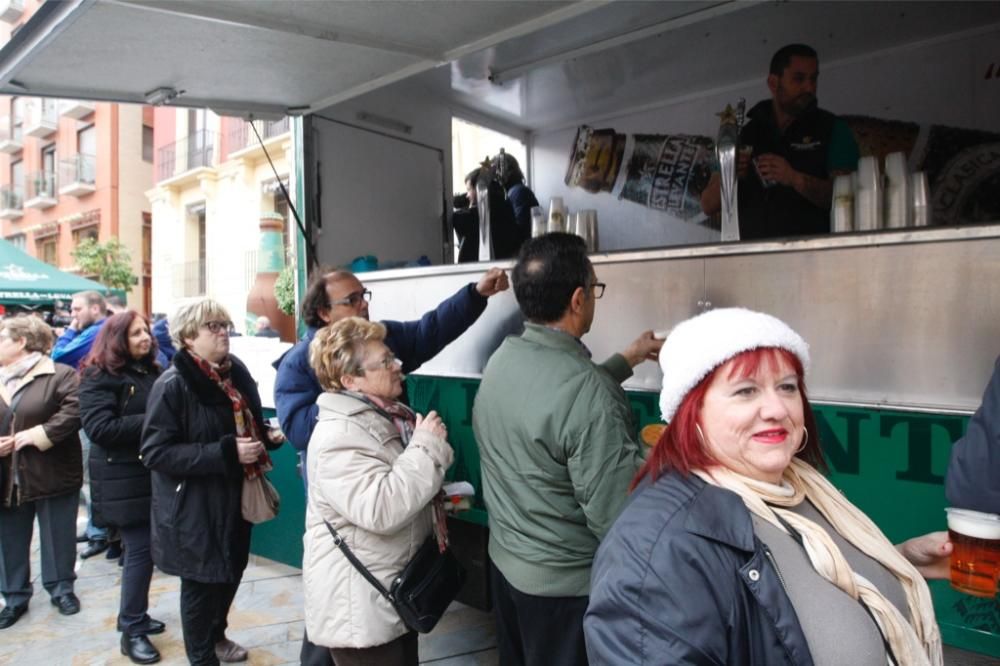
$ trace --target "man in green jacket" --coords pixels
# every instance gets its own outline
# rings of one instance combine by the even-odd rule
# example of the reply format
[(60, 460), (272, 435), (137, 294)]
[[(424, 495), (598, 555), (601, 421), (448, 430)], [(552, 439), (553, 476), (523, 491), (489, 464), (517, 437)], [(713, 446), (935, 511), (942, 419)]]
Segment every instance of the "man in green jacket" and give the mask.
[(526, 322), (523, 335), (507, 338), (488, 362), (473, 408), (473, 425), (480, 452), (484, 497), (489, 512), (491, 573), (500, 663), (512, 666), (553, 666), (587, 664), (582, 623), (588, 600), (592, 561), (600, 541), (624, 505), (630, 483), (643, 459), (628, 401), (619, 383), (632, 375), (632, 368), (647, 359), (655, 359), (661, 343), (647, 330), (621, 354), (616, 354), (599, 366), (579, 338), (589, 331), (605, 285), (599, 282), (579, 236), (555, 233), (532, 239), (523, 245), (512, 274), (516, 298)]

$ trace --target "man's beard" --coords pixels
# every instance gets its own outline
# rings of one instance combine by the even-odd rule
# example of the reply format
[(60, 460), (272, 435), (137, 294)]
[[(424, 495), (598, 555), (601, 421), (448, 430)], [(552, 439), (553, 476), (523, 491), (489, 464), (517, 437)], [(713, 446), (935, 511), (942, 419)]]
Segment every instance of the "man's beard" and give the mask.
[(801, 115), (807, 111), (816, 107), (818, 102), (817, 97), (809, 93), (805, 93), (782, 104), (782, 111), (790, 116), (797, 117)]

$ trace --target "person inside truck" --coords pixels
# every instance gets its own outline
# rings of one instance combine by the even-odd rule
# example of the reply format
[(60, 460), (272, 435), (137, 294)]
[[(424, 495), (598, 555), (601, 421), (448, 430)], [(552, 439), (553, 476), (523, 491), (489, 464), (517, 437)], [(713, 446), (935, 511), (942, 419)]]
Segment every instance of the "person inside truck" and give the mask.
[[(306, 450), (316, 423), (319, 409), (316, 403), (323, 390), (309, 362), (309, 345), (319, 329), (348, 317), (370, 318), (368, 304), (372, 294), (353, 273), (343, 270), (323, 271), (309, 286), (302, 303), (302, 316), (308, 328), (305, 336), (276, 362), (275, 405), (282, 431), (299, 452), (303, 479), (308, 491)], [(408, 322), (382, 321), (386, 328), (385, 345), (402, 363), (402, 371), (407, 374), (418, 368), (467, 330), (485, 310), (488, 298), (507, 289), (509, 285), (506, 273), (498, 268), (490, 268), (477, 283), (469, 283), (418, 320)], [(302, 665), (315, 666), (332, 664), (328, 649), (312, 644), (305, 633), (300, 657)]]
[(478, 168), (466, 175), (465, 180), (466, 192), (455, 196), (453, 209), (452, 225), (459, 240), (459, 246), (458, 263), (478, 262), (478, 239), (479, 219), (477, 202), (476, 181), (479, 175), (480, 169)]
[(502, 186), (506, 194), (506, 198), (513, 213), (514, 225), (503, 234), (504, 242), (498, 244), (498, 234), (494, 232), (494, 244), (497, 258), (504, 258), (516, 256), (521, 244), (531, 237), (531, 209), (539, 204), (535, 194), (525, 183), (524, 176), (517, 161), (512, 155), (502, 152), (493, 158), (491, 168), (495, 178)]
[[(817, 91), (819, 71), (818, 55), (814, 49), (804, 44), (790, 44), (779, 49), (772, 58), (767, 83), (772, 98), (759, 102), (748, 113), (749, 121), (740, 132), (740, 151), (737, 165), (740, 238), (745, 240), (829, 233), (833, 177), (856, 170), (859, 154), (858, 146), (850, 129), (844, 121), (817, 106)], [(701, 195), (702, 210), (709, 216), (721, 211), (720, 176), (715, 172)]]

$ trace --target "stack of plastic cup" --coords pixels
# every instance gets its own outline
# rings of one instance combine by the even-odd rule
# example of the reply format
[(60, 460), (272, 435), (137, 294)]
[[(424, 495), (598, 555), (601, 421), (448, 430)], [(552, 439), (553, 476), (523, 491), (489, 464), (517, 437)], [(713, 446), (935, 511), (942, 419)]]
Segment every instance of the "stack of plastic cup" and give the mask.
[(927, 174), (923, 171), (912, 173), (911, 180), (912, 220), (913, 226), (918, 227), (929, 226), (931, 219), (931, 214), (929, 202), (929, 188)]
[(547, 228), (547, 233), (562, 232), (567, 232), (566, 210), (564, 206), (562, 197), (552, 197), (550, 204), (549, 214)]
[(854, 230), (854, 195), (852, 174), (836, 175), (833, 186), (831, 213), (831, 233), (837, 233), (849, 232)]
[(885, 159), (886, 182), (885, 197), (885, 228), (901, 228), (909, 226), (911, 217), (911, 197), (909, 191), (909, 179), (905, 154), (901, 152), (894, 152), (887, 155)]
[(534, 206), (531, 210), (532, 225), (531, 230), (531, 237), (534, 238), (543, 235), (547, 232), (547, 220), (544, 212), (541, 206)]
[(866, 156), (859, 159), (857, 174), (857, 185), (855, 189), (855, 214), (854, 218), (855, 228), (860, 231), (870, 231), (882, 228), (882, 215), (883, 209), (882, 200), (883, 188), (877, 158), (873, 156)]

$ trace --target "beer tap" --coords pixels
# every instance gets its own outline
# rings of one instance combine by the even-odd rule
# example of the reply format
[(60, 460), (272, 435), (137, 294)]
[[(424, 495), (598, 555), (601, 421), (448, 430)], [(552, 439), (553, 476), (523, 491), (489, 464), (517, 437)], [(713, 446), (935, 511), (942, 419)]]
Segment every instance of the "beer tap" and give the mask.
[(720, 127), (716, 147), (716, 152), (720, 168), (721, 224), (721, 241), (728, 242), (740, 240), (738, 213), (738, 189), (737, 168), (739, 152), (739, 137), (745, 116), (745, 99), (740, 98), (735, 110), (729, 103), (720, 114)]
[(478, 260), (487, 261), (494, 259), (494, 251), (492, 245), (489, 193), (489, 186), (492, 175), (491, 169), (492, 165), (490, 157), (488, 155), (480, 165), (480, 170), (475, 185), (477, 197), (477, 207), (479, 215), (479, 253)]

